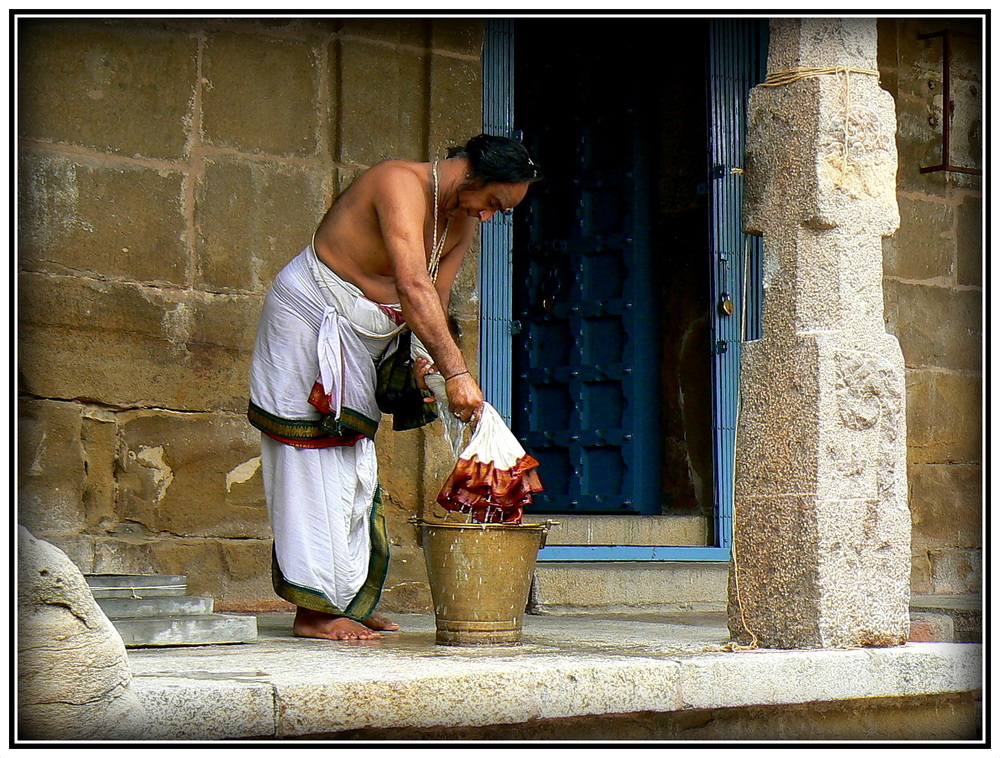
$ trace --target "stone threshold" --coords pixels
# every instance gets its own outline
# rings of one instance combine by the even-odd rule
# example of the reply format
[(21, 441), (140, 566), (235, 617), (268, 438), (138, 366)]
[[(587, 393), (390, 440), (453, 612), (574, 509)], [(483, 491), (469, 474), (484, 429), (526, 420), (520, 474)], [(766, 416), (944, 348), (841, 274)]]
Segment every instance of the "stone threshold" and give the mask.
[(146, 708), (150, 721), (149, 740), (187, 740), (332, 738), (358, 731), (373, 735), (425, 730), (458, 734), (470, 728), (508, 726), (512, 733), (545, 735), (545, 725), (568, 719), (627, 714), (690, 714), (721, 709), (869, 703), (879, 699), (947, 698), (981, 691), (983, 680), (981, 644), (912, 643), (896, 648), (725, 652), (720, 649), (728, 640), (724, 613), (615, 616), (526, 616), (522, 645), (490, 648), (436, 646), (433, 619), (431, 614), (395, 614), (403, 629), (372, 642), (341, 643), (293, 638), (290, 613), (258, 615), (259, 638), (252, 643), (186, 648), (132, 649), (128, 655), (133, 674), (132, 688)]

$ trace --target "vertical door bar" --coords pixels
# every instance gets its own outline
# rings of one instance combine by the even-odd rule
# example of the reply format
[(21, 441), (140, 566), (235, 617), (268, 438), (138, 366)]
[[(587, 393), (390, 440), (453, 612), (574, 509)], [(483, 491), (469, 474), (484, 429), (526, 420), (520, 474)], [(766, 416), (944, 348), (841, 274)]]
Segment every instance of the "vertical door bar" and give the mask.
[[(511, 420), (512, 396), (512, 266), (513, 220), (503, 214), (496, 214), (492, 220), (481, 225), (479, 269), (480, 313), (480, 346), (479, 379), (486, 400), (492, 404), (510, 426)], [(483, 57), (483, 132), (513, 137), (513, 110), (514, 94), (512, 20), (490, 19), (485, 22)]]
[[(741, 172), (745, 150), (746, 108), (749, 89), (757, 83), (758, 61), (762, 53), (758, 25), (767, 23), (753, 20), (722, 19), (709, 22), (709, 96), (712, 122), (709, 162), (711, 207), (710, 246), (713, 271), (711, 316), (713, 355), (713, 448), (716, 509), (715, 524), (715, 545), (725, 548), (731, 546), (734, 490), (733, 485), (741, 344), (745, 337), (759, 336), (759, 296), (755, 291), (751, 302), (750, 273), (757, 284), (759, 265), (759, 241), (744, 234), (742, 228), (743, 180)], [(745, 328), (752, 318), (753, 328)]]

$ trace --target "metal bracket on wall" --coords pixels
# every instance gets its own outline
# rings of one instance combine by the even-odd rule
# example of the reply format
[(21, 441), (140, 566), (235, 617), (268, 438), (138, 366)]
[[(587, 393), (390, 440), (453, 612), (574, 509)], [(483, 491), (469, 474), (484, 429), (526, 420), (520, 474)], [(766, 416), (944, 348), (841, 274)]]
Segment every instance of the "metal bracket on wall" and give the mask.
[(951, 97), (951, 60), (952, 52), (951, 45), (953, 37), (959, 36), (971, 39), (979, 39), (972, 35), (964, 34), (947, 29), (941, 31), (917, 35), (919, 40), (925, 40), (941, 37), (943, 41), (943, 110), (942, 137), (942, 163), (934, 166), (920, 168), (920, 173), (928, 173), (940, 171), (949, 171), (977, 175), (982, 175), (981, 169), (954, 166), (950, 164), (951, 132), (951, 125), (955, 104)]

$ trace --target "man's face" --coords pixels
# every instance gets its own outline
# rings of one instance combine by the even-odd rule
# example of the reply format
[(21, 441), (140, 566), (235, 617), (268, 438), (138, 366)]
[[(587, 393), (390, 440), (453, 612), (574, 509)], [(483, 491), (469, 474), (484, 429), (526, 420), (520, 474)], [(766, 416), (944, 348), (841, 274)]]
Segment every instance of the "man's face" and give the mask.
[(512, 211), (525, 197), (529, 186), (528, 182), (516, 183), (508, 183), (494, 182), (484, 183), (475, 181), (459, 191), (459, 212), (486, 222), (498, 212)]

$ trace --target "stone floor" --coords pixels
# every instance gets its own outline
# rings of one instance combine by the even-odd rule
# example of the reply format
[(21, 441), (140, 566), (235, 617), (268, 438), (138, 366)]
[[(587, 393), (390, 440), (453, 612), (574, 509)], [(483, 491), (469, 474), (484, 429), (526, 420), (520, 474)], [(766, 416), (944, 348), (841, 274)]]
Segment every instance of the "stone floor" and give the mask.
[[(492, 737), (544, 738), (549, 724), (577, 724), (602, 738), (619, 739), (636, 731), (643, 718), (750, 708), (811, 708), (824, 703), (919, 703), (937, 713), (958, 711), (948, 698), (964, 697), (966, 705), (983, 684), (981, 645), (968, 643), (911, 643), (899, 648), (877, 649), (725, 652), (728, 636), (723, 612), (614, 616), (526, 616), (522, 645), (490, 648), (436, 646), (434, 620), (430, 614), (397, 614), (402, 630), (374, 641), (334, 642), (293, 638), (290, 613), (258, 615), (259, 639), (243, 644), (129, 650), (133, 686), (151, 717), (149, 740), (294, 739), (340, 738), (352, 734), (469, 734), (468, 730), (492, 729)], [(871, 739), (889, 739), (889, 733), (872, 726)], [(955, 728), (961, 740), (973, 728), (967, 725)], [(768, 721), (757, 716), (750, 727), (758, 729)], [(946, 698), (946, 708), (934, 706), (934, 698)], [(850, 723), (875, 724), (853, 716)]]

